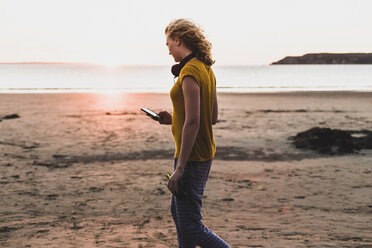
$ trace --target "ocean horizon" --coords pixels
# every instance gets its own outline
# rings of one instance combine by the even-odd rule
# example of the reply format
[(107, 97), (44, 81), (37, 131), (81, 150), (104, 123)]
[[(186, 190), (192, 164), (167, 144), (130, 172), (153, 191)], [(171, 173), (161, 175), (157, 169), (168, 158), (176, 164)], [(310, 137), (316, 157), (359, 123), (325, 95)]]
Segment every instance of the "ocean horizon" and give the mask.
[[(133, 66), (108, 67), (96, 65), (82, 64), (68, 64), (26, 63), (24, 64), (0, 64), (0, 93), (52, 93), (75, 92), (108, 92), (168, 93), (175, 81), (170, 71), (170, 66), (147, 66), (143, 65)], [(213, 69), (217, 80), (217, 92), (234, 92), (238, 93), (312, 91), (372, 91), (372, 65), (272, 65), (250, 66), (225, 66), (213, 65)]]

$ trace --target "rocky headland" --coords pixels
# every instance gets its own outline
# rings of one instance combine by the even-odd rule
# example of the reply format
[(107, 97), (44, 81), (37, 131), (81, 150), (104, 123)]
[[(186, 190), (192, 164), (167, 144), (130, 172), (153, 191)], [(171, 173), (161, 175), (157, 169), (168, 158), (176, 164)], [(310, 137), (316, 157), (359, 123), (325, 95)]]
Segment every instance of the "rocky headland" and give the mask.
[(372, 64), (372, 53), (311, 53), (301, 56), (288, 56), (278, 61), (271, 63), (272, 65), (285, 64)]

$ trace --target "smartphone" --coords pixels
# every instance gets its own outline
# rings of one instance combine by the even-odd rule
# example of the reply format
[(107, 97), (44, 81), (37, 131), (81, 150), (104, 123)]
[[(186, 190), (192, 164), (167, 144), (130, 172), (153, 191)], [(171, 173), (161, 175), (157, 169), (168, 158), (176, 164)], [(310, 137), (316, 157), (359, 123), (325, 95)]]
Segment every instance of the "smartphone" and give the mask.
[(157, 121), (161, 120), (160, 119), (159, 115), (158, 115), (154, 112), (147, 108), (141, 108), (142, 111), (150, 115), (151, 118)]

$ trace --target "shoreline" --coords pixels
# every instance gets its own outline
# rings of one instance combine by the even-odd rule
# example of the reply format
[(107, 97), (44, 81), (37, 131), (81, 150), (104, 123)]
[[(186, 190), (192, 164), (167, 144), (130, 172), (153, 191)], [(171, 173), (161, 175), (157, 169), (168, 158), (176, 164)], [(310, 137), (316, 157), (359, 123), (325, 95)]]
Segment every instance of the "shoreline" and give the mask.
[[(273, 91), (251, 92), (238, 92), (230, 91), (232, 92), (224, 91), (217, 91), (217, 94), (222, 95), (253, 95), (261, 96), (269, 95), (267, 96), (274, 95), (325, 95), (329, 94), (336, 95), (341, 95), (346, 94), (353, 95), (358, 94), (372, 95), (372, 90), (318, 90), (305, 90), (303, 91)], [(45, 95), (50, 94), (110, 94), (119, 95), (132, 94), (141, 95), (139, 94), (148, 95), (170, 95), (166, 92), (139, 92), (141, 91), (133, 92), (116, 92), (109, 89), (108, 90), (98, 91), (74, 91), (68, 92), (60, 91), (56, 92), (51, 89), (51, 92), (40, 90), (40, 92), (37, 92), (30, 90), (30, 92), (11, 92), (13, 91), (5, 92), (0, 91), (0, 95), (4, 94), (5, 95), (18, 95), (22, 94), (29, 95), (35, 94), (36, 95), (41, 94)]]

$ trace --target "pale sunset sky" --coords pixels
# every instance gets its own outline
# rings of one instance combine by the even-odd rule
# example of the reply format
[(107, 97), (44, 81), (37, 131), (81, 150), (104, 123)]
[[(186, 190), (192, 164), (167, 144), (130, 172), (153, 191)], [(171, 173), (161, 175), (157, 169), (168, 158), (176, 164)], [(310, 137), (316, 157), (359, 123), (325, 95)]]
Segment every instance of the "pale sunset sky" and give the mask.
[(173, 61), (165, 44), (164, 28), (172, 19), (182, 17), (192, 19), (203, 27), (209, 40), (213, 43), (213, 52), (217, 65), (265, 65), (289, 55), (300, 55), (313, 52), (372, 52), (372, 34), (371, 30), (372, 20), (372, 1), (366, 0), (254, 0), (206, 1), (196, 0), (186, 1), (164, 0), (153, 1), (134, 0), (0, 0), (0, 62), (32, 62), (30, 61), (89, 63), (111, 66), (134, 64), (157, 65), (170, 65)]

